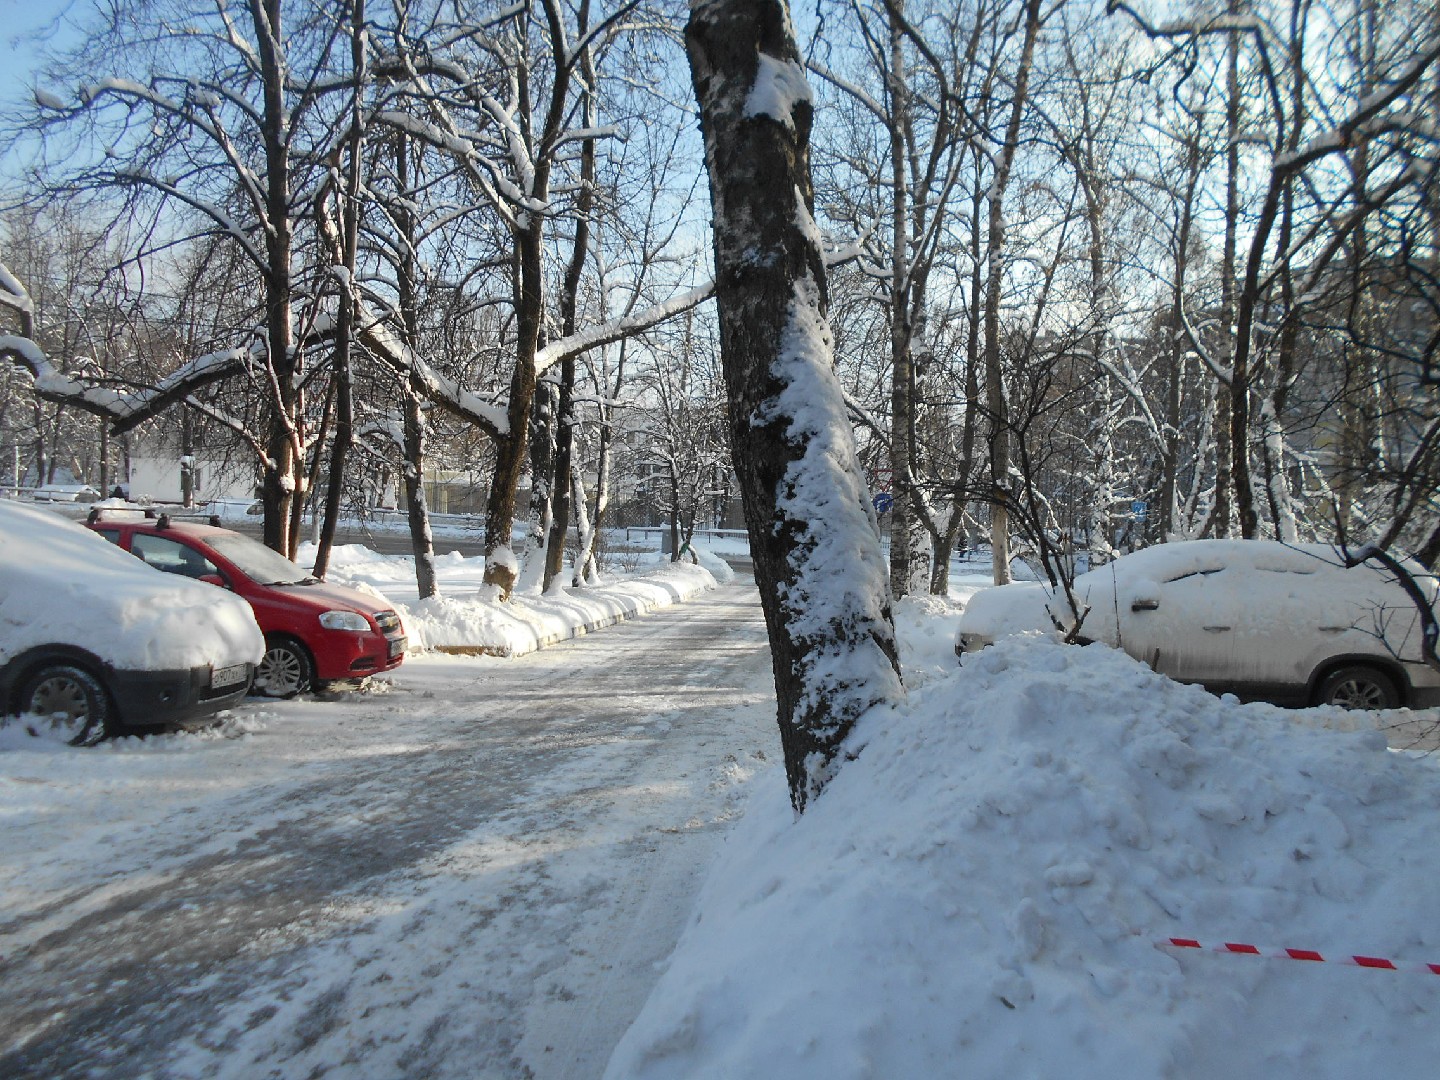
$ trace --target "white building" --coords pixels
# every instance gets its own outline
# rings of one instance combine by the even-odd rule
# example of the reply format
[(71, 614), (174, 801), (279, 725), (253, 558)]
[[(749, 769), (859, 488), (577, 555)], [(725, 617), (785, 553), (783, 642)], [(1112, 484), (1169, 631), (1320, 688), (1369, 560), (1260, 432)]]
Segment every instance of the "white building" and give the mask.
[[(196, 503), (222, 499), (250, 499), (256, 496), (256, 483), (253, 465), (249, 462), (238, 463), (198, 456), (189, 459), (193, 470), (193, 498)], [(183, 502), (181, 479), (184, 462), (180, 457), (132, 455), (129, 461), (128, 494), (131, 500), (140, 500), (147, 497), (152, 501), (176, 503)]]

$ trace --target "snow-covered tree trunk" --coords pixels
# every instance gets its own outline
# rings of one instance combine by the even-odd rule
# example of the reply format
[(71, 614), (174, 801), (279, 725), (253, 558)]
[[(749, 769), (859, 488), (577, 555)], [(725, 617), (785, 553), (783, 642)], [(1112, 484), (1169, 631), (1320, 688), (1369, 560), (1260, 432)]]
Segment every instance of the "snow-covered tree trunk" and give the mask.
[(496, 467), (486, 507), (485, 524), (487, 558), (484, 582), (498, 586), (507, 599), (519, 579), (521, 565), (511, 546), (517, 495), (527, 461), (527, 438), (537, 385), (535, 359), (543, 311), (543, 219), (535, 214), (516, 238), (518, 272), (515, 291), (516, 321), (516, 356), (510, 384), (507, 412), (509, 436), (496, 442)]
[(1097, 567), (1111, 560), (1116, 555), (1113, 541), (1111, 513), (1116, 500), (1116, 490), (1114, 432), (1114, 416), (1111, 379), (1103, 376), (1099, 380), (1100, 390), (1091, 451), (1094, 473), (1090, 484), (1089, 567)]
[(1260, 416), (1267, 489), (1277, 539), (1292, 544), (1300, 541), (1296, 510), (1285, 475), (1286, 441), (1283, 429), (1275, 412), (1274, 399), (1263, 400), (1260, 406)]
[[(398, 376), (403, 380), (402, 479), (406, 499), (407, 517), (419, 598), (428, 599), (439, 595), (432, 530), (424, 486), (427, 422), (422, 406), (423, 385), (413, 365), (409, 371)], [(403, 242), (397, 245), (396, 285), (402, 340), (412, 354), (420, 348), (417, 248), (418, 226), (408, 198), (402, 197), (395, 200), (390, 212)], [(404, 131), (393, 134), (397, 190), (408, 197), (419, 163), (412, 161), (410, 141)]]
[(840, 763), (844, 741), (864, 712), (902, 696), (885, 563), (870, 513), (868, 494), (833, 361), (820, 237), (813, 221), (808, 151), (813, 108), (787, 7), (781, 0), (696, 0), (685, 32), (711, 183), (717, 296), (733, 453), (772, 650), (782, 741), (793, 806), (800, 811), (819, 794)]
[(925, 513), (927, 500), (920, 499), (918, 493), (912, 504), (916, 512), (910, 517), (907, 539), (909, 551), (906, 568), (908, 576), (904, 595), (924, 595), (929, 592), (934, 550), (934, 535), (931, 530), (935, 519)]
[(941, 529), (933, 538), (929, 591), (934, 596), (948, 596), (950, 569), (950, 563), (954, 550), (954, 545), (961, 516), (961, 505), (957, 496), (951, 501)]
[(995, 585), (1010, 583), (1010, 515), (1012, 436), (1005, 393), (1000, 344), (1000, 312), (1004, 282), (1003, 257), (1006, 239), (1005, 199), (1018, 148), (1036, 42), (1042, 18), (1041, 0), (1027, 0), (1025, 11), (1025, 31), (1004, 142), (995, 164), (994, 177), (988, 193), (987, 284), (984, 316), (986, 404), (989, 413), (992, 492), (991, 520), (992, 572)]
[[(1226, 208), (1221, 274), (1221, 300), (1220, 329), (1224, 365), (1228, 374), (1216, 390), (1214, 416), (1216, 455), (1215, 493), (1211, 527), (1215, 536), (1227, 539), (1234, 531), (1233, 485), (1235, 468), (1242, 467), (1234, 458), (1234, 408), (1237, 397), (1243, 399), (1246, 387), (1236, 382), (1234, 360), (1237, 345), (1235, 331), (1236, 260), (1240, 220), (1239, 203), (1240, 168), (1239, 164), (1241, 105), (1238, 68), (1239, 60), (1239, 36), (1232, 33), (1227, 43), (1226, 90)], [(1229, 7), (1232, 14), (1238, 11), (1233, 1)]]
[[(599, 577), (595, 548), (598, 530), (589, 512), (582, 470), (578, 467), (571, 470), (572, 491), (571, 499), (576, 521), (577, 549), (571, 582), (572, 587), (578, 588), (585, 584), (597, 584)], [(608, 485), (608, 450), (606, 450), (597, 471), (599, 485)], [(603, 488), (597, 492), (597, 514), (603, 514), (605, 502), (605, 492)]]
[(558, 399), (558, 387), (548, 379), (537, 384), (534, 395), (529, 439), (528, 464), (531, 482), (522, 546), (517, 555), (519, 562), (519, 574), (511, 588), (524, 593), (541, 593), (546, 577), (546, 547), (553, 520), (552, 497), (553, 493), (556, 425), (555, 421)]
[[(887, 94), (890, 111), (888, 129), (891, 176), (891, 253), (889, 300), (891, 365), (891, 421), (889, 451), (895, 497), (891, 509), (890, 582), (893, 595), (903, 597), (912, 591), (917, 568), (913, 566), (916, 545), (912, 536), (916, 527), (915, 463), (912, 458), (914, 434), (914, 372), (910, 299), (910, 241), (908, 229), (908, 186), (905, 132), (908, 108), (904, 50), (896, 11), (889, 18), (889, 66)], [(903, 0), (897, 0), (897, 8), (903, 10)]]
[[(323, 523), (318, 542), (313, 574), (324, 580), (341, 510), (346, 466), (354, 441), (355, 410), (353, 392), (354, 375), (352, 367), (355, 312), (354, 292), (358, 260), (360, 201), (365, 143), (364, 93), (367, 78), (365, 16), (365, 0), (352, 0), (350, 30), (352, 93), (346, 155), (348, 170), (344, 175), (344, 190), (334, 192), (340, 207), (341, 235), (327, 238), (337, 260), (331, 273), (340, 280), (335, 343), (331, 374), (335, 400), (335, 430), (331, 448), (329, 474), (325, 492)], [(323, 198), (316, 209), (322, 217), (326, 212)], [(322, 449), (317, 441), (315, 453), (317, 464)], [(329, 231), (322, 223), (322, 233)]]
[(404, 462), (403, 479), (407, 508), (407, 522), (411, 539), (411, 548), (414, 559), (418, 594), (422, 600), (440, 595), (436, 571), (433, 538), (424, 486), (423, 472), (426, 453), (426, 423), (419, 395), (412, 390), (404, 393), (403, 447)]
[[(563, 571), (565, 545), (573, 508), (572, 490), (573, 454), (575, 439), (575, 402), (576, 358), (568, 355), (561, 365), (556, 423), (556, 445), (552, 497), (552, 520), (546, 541), (544, 587), (547, 591)], [(590, 217), (594, 209), (596, 174), (596, 139), (587, 137), (581, 144), (580, 190), (576, 197), (574, 241), (561, 292), (562, 335), (568, 337), (577, 333), (580, 283), (590, 244)], [(584, 77), (584, 122), (587, 130), (599, 127), (595, 88), (596, 74), (592, 51), (586, 46), (582, 51), (579, 64)], [(581, 563), (577, 556), (577, 577)]]
[[(1169, 347), (1165, 378), (1164, 425), (1165, 445), (1162, 468), (1160, 537), (1164, 542), (1181, 533), (1180, 451), (1182, 419), (1182, 393), (1188, 348), (1185, 321), (1185, 307), (1192, 235), (1202, 166), (1200, 134), (1187, 132), (1183, 146), (1182, 181), (1174, 190), (1177, 220), (1172, 250), (1173, 264), (1169, 317), (1166, 329)], [(1197, 454), (1196, 472), (1201, 455)]]
[(262, 133), (265, 153), (265, 201), (268, 220), (265, 232), (266, 325), (269, 366), (273, 378), (262, 485), (265, 544), (293, 558), (298, 539), (291, 528), (294, 501), (303, 498), (301, 456), (298, 450), (295, 423), (303, 408), (298, 354), (295, 346), (292, 307), (292, 265), (294, 230), (291, 201), (290, 142), (291, 138), (287, 80), (288, 66), (283, 49), (281, 0), (254, 0), (252, 7), (263, 93)]

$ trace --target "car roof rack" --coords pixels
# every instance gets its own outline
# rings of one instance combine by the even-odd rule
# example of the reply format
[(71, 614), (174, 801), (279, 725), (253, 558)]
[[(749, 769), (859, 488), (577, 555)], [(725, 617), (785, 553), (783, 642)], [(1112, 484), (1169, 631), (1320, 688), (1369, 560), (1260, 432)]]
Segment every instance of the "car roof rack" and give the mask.
[[(133, 520), (133, 515), (140, 514), (146, 519), (155, 521), (157, 529), (164, 530), (170, 527), (173, 519), (192, 520), (204, 519), (203, 523), (216, 528), (223, 527), (222, 518), (217, 514), (205, 514), (198, 512), (188, 514), (157, 510), (153, 507), (93, 507), (87, 516), (87, 523), (92, 525), (107, 520)], [(122, 518), (107, 518), (107, 514), (130, 515)]]

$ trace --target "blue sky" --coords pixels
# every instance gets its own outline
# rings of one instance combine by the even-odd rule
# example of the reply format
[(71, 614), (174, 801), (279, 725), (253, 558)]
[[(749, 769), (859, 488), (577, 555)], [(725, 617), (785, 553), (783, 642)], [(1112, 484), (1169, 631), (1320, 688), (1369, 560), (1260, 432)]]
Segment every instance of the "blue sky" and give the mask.
[[(11, 99), (27, 88), (37, 52), (47, 43), (46, 31), (61, 22), (66, 12), (84, 12), (88, 5), (84, 0), (0, 0), (0, 69), (7, 75), (0, 93)], [(62, 26), (58, 31), (62, 41), (66, 32)]]

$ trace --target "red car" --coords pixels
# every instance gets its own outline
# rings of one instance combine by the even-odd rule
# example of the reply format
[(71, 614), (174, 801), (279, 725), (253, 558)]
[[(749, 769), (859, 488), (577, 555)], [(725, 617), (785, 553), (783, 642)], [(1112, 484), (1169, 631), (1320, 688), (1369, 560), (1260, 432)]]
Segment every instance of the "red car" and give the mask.
[(121, 518), (112, 511), (94, 511), (87, 522), (90, 528), (154, 568), (225, 587), (249, 603), (265, 639), (265, 655), (255, 671), (254, 690), (273, 696), (290, 697), (328, 681), (358, 679), (395, 668), (403, 661), (407, 640), (398, 614), (375, 598), (349, 587), (321, 582), (284, 557), (251, 537), (219, 527), (217, 517), (208, 525), (169, 517)]

